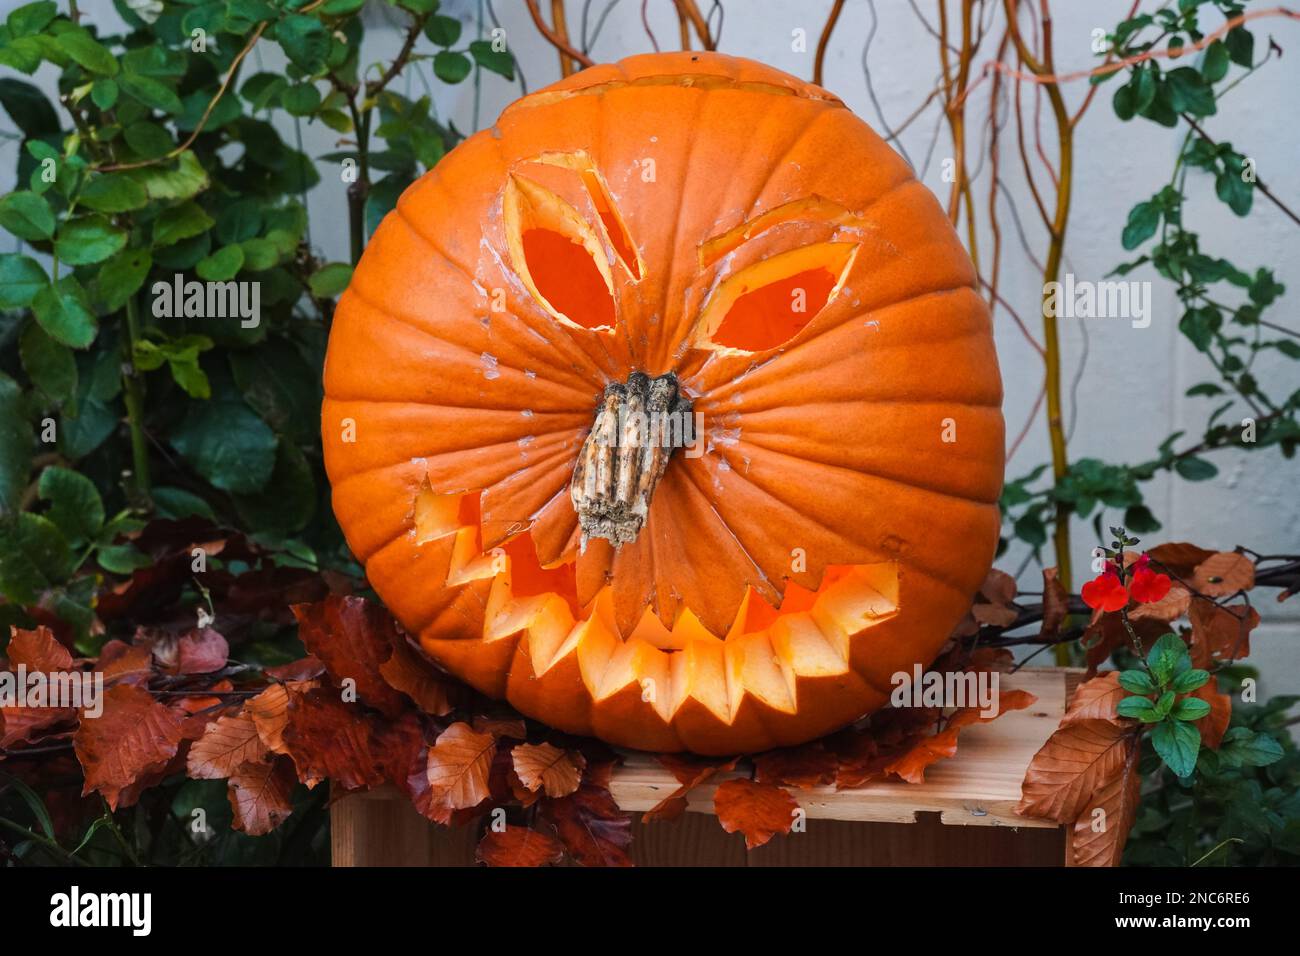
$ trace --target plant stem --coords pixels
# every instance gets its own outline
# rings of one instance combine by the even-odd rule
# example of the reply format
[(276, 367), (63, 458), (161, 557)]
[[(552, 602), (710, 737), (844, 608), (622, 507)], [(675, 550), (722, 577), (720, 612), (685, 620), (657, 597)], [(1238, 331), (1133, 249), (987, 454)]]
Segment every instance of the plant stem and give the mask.
[(150, 490), (150, 474), (147, 439), (144, 430), (143, 381), (134, 364), (134, 348), (140, 336), (138, 302), (133, 294), (126, 302), (126, 336), (124, 352), (123, 375), (124, 399), (130, 433), (133, 465), (132, 469), (130, 493), (136, 504), (147, 504)]

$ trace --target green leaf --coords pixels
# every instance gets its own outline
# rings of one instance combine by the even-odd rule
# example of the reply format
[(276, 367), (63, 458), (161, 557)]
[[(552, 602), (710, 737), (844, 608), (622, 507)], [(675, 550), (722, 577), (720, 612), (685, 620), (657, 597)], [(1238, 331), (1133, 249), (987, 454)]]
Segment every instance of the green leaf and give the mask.
[(485, 40), (474, 40), (469, 45), (469, 51), (480, 67), (502, 76), (509, 80), (513, 81), (515, 77), (515, 63), (513, 55), (509, 50), (496, 51), (492, 47), (492, 42)]
[(131, 175), (143, 184), (151, 200), (181, 200), (190, 198), (208, 187), (209, 180), (206, 172), (192, 151), (186, 150), (177, 158), (175, 169), (168, 169), (156, 166), (132, 171)]
[(100, 110), (106, 111), (112, 108), (118, 100), (119, 90), (117, 83), (109, 79), (101, 79), (94, 82), (91, 92), (91, 99)]
[(1199, 72), (1189, 66), (1168, 71), (1165, 76), (1170, 87), (1172, 108), (1176, 112), (1187, 112), (1195, 116), (1213, 115), (1216, 111), (1215, 99), (1212, 88), (1207, 84)]
[(344, 291), (351, 279), (353, 269), (351, 265), (344, 263), (330, 263), (325, 265), (310, 277), (309, 284), (312, 294), (320, 298), (331, 298), (336, 297)]
[(57, 286), (48, 286), (39, 291), (33, 300), (32, 309), (37, 320), (48, 334), (57, 341), (73, 348), (86, 348), (94, 341), (97, 331), (97, 322), (86, 302), (85, 294), (74, 277), (68, 276), (61, 280)]
[(1252, 67), (1254, 40), (1253, 35), (1242, 26), (1236, 26), (1226, 34), (1224, 42), (1232, 62), (1247, 68)]
[(72, 265), (89, 265), (101, 262), (111, 257), (125, 246), (127, 237), (125, 232), (112, 225), (110, 221), (101, 215), (96, 214), (62, 222), (55, 243), (55, 253), (63, 261)]
[(40, 33), (57, 15), (57, 4), (51, 0), (38, 0), (36, 2), (25, 4), (16, 8), (9, 13), (5, 23), (12, 37), (22, 37)]
[(96, 450), (118, 426), (121, 413), (114, 403), (121, 389), (121, 355), (114, 349), (103, 349), (95, 353), (76, 356), (78, 377), (74, 416), (66, 409), (61, 417), (58, 434), (58, 448), (65, 457), (74, 461), (82, 458)]
[(1190, 668), (1190, 656), (1186, 643), (1178, 636), (1169, 632), (1157, 640), (1148, 652), (1147, 665), (1156, 681), (1162, 686), (1167, 686), (1174, 676)]
[(1133, 250), (1155, 234), (1160, 222), (1160, 208), (1155, 202), (1142, 202), (1133, 207), (1129, 213), (1127, 221), (1122, 233), (1122, 245), (1125, 250)]
[(0, 102), (17, 128), (28, 138), (38, 138), (60, 134), (61, 128), (57, 113), (43, 92), (32, 84), (9, 77), (0, 78)]
[(275, 28), (275, 37), (290, 60), (308, 74), (314, 74), (322, 68), (329, 49), (330, 34), (319, 20), (310, 16), (292, 14), (279, 21)]
[(102, 546), (96, 550), (96, 557), (100, 567), (111, 573), (122, 575), (127, 575), (138, 569), (149, 566), (152, 562), (151, 558), (130, 544)]
[(145, 106), (172, 115), (182, 113), (183, 104), (173, 89), (157, 79), (130, 73), (123, 73), (117, 81), (123, 92)]
[(1214, 478), (1218, 473), (1217, 467), (1205, 459), (1193, 457), (1179, 459), (1175, 464), (1175, 470), (1183, 478), (1190, 481), (1202, 481)]
[(118, 173), (111, 173), (92, 177), (82, 189), (78, 197), (78, 203), (98, 212), (117, 213), (138, 209), (146, 205), (149, 200), (144, 187), (127, 175)]
[(128, 299), (138, 291), (143, 284), (152, 266), (151, 252), (146, 248), (127, 248), (101, 266), (95, 284), (96, 299), (104, 305), (106, 311), (114, 312), (124, 307)]
[(1268, 734), (1257, 733), (1246, 727), (1237, 726), (1230, 729), (1224, 736), (1219, 752), (1220, 760), (1229, 767), (1262, 767), (1275, 763), (1283, 758), (1284, 752), (1278, 741)]
[(319, 371), (308, 365), (289, 342), (273, 337), (255, 348), (230, 352), (229, 361), (235, 384), (248, 404), (279, 433), (300, 442), (313, 441), (319, 435), (319, 406), (322, 398)]
[(123, 130), (123, 138), (139, 159), (155, 159), (163, 157), (173, 149), (175, 144), (171, 133), (161, 124), (146, 120), (142, 120), (130, 124)]
[(1162, 719), (1168, 716), (1174, 705), (1175, 699), (1175, 694), (1171, 691), (1164, 691), (1157, 699), (1155, 703), (1155, 710), (1157, 717)]
[(113, 76), (117, 74), (119, 67), (117, 60), (110, 51), (84, 30), (75, 29), (65, 31), (56, 37), (57, 43), (73, 60), (88, 71), (105, 76)]
[(46, 515), (59, 529), (67, 540), (75, 545), (96, 539), (104, 523), (105, 515), (102, 500), (93, 483), (83, 475), (73, 470), (57, 466), (49, 466), (42, 471), (38, 483), (38, 493), (41, 499), (51, 503)]
[(271, 268), (278, 263), (281, 254), (275, 243), (268, 239), (258, 237), (240, 242), (240, 247), (244, 257), (244, 265), (250, 271), (257, 272), (264, 271)]
[(356, 12), (364, 6), (366, 0), (328, 0), (321, 9), (322, 14), (333, 16), (345, 16)]
[(45, 580), (52, 582), (62, 582), (72, 572), (75, 560), (72, 550), (60, 529), (47, 517), (29, 512), (24, 512), (19, 515), (14, 531), (14, 536), (23, 554)]
[(1154, 705), (1146, 697), (1138, 696), (1130, 696), (1121, 700), (1116, 708), (1119, 716), (1138, 720), (1148, 723), (1153, 723), (1161, 719)]
[(1130, 531), (1141, 534), (1159, 531), (1162, 525), (1145, 505), (1138, 504), (1128, 507), (1125, 512), (1124, 526)]
[(54, 214), (44, 197), (28, 191), (16, 191), (0, 199), (0, 226), (19, 238), (29, 241), (45, 240), (52, 237), (55, 226)]
[(281, 104), (290, 115), (301, 116), (309, 115), (321, 105), (321, 94), (314, 84), (308, 82), (292, 86), (282, 92), (280, 99)]
[(1201, 72), (1207, 82), (1214, 83), (1222, 79), (1228, 73), (1230, 57), (1227, 47), (1222, 41), (1216, 40), (1206, 49), (1203, 61), (1201, 65)]
[(1208, 351), (1216, 333), (1222, 324), (1222, 318), (1217, 309), (1210, 307), (1195, 307), (1187, 310), (1179, 321), (1179, 330), (1201, 351)]
[(1135, 90), (1131, 84), (1126, 84), (1115, 89), (1112, 98), (1112, 107), (1117, 117), (1124, 121), (1130, 120), (1135, 114), (1137, 110)]
[(473, 65), (470, 59), (462, 53), (454, 51), (442, 50), (435, 55), (433, 65), (435, 75), (444, 82), (451, 84), (459, 83), (467, 77), (471, 71)]
[(179, 488), (160, 486), (152, 489), (151, 494), (157, 515), (164, 518), (179, 519), (191, 516), (198, 516), (215, 520), (214, 512), (205, 500), (198, 496)]
[(27, 484), (34, 443), (32, 428), (27, 416), (22, 390), (12, 378), (0, 371), (0, 518), (16, 511)]
[(1182, 721), (1196, 721), (1208, 715), (1211, 709), (1209, 704), (1200, 698), (1192, 697), (1186, 697), (1176, 703), (1170, 713), (1174, 719)]
[(441, 15), (434, 15), (426, 23), (424, 29), (425, 36), (436, 45), (443, 47), (453, 46), (459, 40), (462, 30), (462, 25), (460, 21), (454, 18)]
[(0, 254), (0, 309), (16, 309), (28, 307), (38, 292), (49, 284), (49, 280), (43, 268), (34, 260), (29, 257), (15, 253)]
[(23, 366), (36, 387), (53, 403), (63, 405), (71, 401), (76, 394), (77, 374), (75, 358), (71, 350), (53, 340), (38, 323), (32, 322), (25, 330), (20, 340), (19, 349)]
[(179, 426), (172, 433), (171, 440), (174, 447), (206, 480), (219, 489), (238, 494), (252, 494), (261, 490), (269, 479), (275, 463), (277, 440), (270, 428), (240, 400), (214, 399), (209, 401), (192, 402)]
[(196, 202), (189, 202), (165, 210), (154, 223), (153, 232), (153, 242), (155, 247), (167, 246), (203, 233), (214, 225), (214, 221)]
[(1200, 748), (1201, 738), (1199, 731), (1193, 724), (1171, 719), (1162, 721), (1153, 728), (1151, 737), (1154, 748), (1163, 761), (1178, 777), (1185, 778), (1191, 775), (1196, 765), (1196, 759)]
[(1134, 694), (1141, 695), (1151, 695), (1157, 691), (1157, 687), (1145, 671), (1136, 669), (1131, 669), (1120, 672), (1118, 680), (1122, 687)]
[(1210, 677), (1209, 673), (1202, 669), (1190, 669), (1176, 676), (1171, 686), (1175, 693), (1182, 694), (1190, 693), (1204, 685), (1209, 681)]
[(1014, 529), (1017, 536), (1034, 547), (1040, 547), (1046, 544), (1047, 538), (1046, 528), (1042, 520), (1036, 513), (1027, 512), (1014, 522)]
[(1251, 209), (1253, 198), (1253, 190), (1250, 184), (1243, 179), (1240, 167), (1232, 168), (1232, 164), (1225, 162), (1225, 168), (1216, 175), (1215, 184), (1217, 197), (1229, 206), (1237, 216), (1246, 216)]
[(274, 468), (265, 488), (257, 495), (235, 495), (235, 505), (241, 519), (255, 530), (292, 534), (306, 526), (314, 513), (317, 494), (311, 467), (302, 452), (295, 445), (282, 440), (277, 453)]
[(225, 246), (208, 256), (197, 264), (196, 271), (200, 278), (209, 281), (226, 281), (234, 278), (243, 266), (244, 262), (244, 252), (238, 244)]

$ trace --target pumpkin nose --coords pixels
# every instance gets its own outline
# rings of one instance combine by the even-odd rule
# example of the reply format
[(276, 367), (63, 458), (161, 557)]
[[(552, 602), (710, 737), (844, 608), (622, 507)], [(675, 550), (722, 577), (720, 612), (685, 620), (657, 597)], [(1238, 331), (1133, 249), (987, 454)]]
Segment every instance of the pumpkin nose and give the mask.
[(592, 427), (580, 451), (570, 484), (570, 497), (579, 518), (582, 551), (590, 538), (605, 538), (616, 547), (635, 541), (646, 521), (652, 496), (674, 452), (695, 442), (695, 425), (691, 402), (680, 391), (676, 376), (671, 372), (653, 378), (640, 371), (631, 373), (626, 383), (611, 382), (606, 387)]

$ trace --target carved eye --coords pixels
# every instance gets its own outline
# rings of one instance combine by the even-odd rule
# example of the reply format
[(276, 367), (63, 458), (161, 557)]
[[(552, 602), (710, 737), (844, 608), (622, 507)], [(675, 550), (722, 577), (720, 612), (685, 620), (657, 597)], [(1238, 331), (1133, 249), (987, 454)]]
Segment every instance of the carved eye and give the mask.
[[(842, 287), (858, 251), (859, 243), (834, 240), (840, 229), (860, 225), (859, 218), (839, 204), (815, 194), (774, 207), (699, 245), (699, 264), (703, 271), (764, 233), (786, 225), (800, 229), (805, 241), (796, 248), (747, 264), (722, 280), (712, 292), (697, 323), (694, 343), (697, 347), (715, 350), (762, 351), (780, 346), (794, 337), (833, 300)], [(813, 229), (831, 237), (830, 241), (809, 242)]]
[(508, 246), (515, 268), (534, 298), (558, 320), (592, 330), (612, 329), (616, 320), (609, 250), (633, 283), (642, 279), (644, 265), (601, 177), (584, 153), (559, 153), (539, 155), (532, 163), (574, 170), (590, 201), (595, 225), (567, 200), (522, 172), (510, 175), (504, 197), (504, 219)]

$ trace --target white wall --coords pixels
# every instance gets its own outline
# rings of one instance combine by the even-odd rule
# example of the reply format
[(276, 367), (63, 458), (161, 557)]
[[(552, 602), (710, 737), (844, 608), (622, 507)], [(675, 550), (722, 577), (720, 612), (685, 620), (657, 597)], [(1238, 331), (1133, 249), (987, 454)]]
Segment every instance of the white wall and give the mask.
[[(1161, 439), (1180, 428), (1195, 436), (1214, 403), (1181, 397), (1188, 386), (1214, 377), (1212, 368), (1176, 330), (1180, 311), (1171, 285), (1146, 271), (1130, 277), (1154, 280), (1154, 322), (1141, 330), (1120, 319), (1062, 320), (1063, 372), (1068, 386), (1082, 370), (1074, 400), (1066, 394), (1066, 421), (1073, 424), (1069, 454), (1133, 461), (1149, 458)], [(1109, 106), (1114, 83), (1102, 87), (1076, 133), (1076, 175), (1065, 267), (1080, 279), (1098, 280), (1126, 257), (1118, 238), (1128, 210), (1167, 182), (1182, 136), (1144, 121), (1120, 123)], [(1216, 453), (1220, 477), (1200, 484), (1160, 477), (1145, 487), (1149, 505), (1166, 526), (1154, 540), (1186, 540), (1225, 549), (1241, 543), (1266, 553), (1300, 551), (1300, 464), (1268, 450), (1253, 454)], [(1256, 160), (1259, 177), (1293, 208), (1300, 208), (1300, 110), (1300, 25), (1279, 20), (1253, 22), (1258, 56), (1273, 33), (1289, 53), (1248, 79), (1225, 99), (1222, 115), (1206, 119), (1207, 131)], [(1226, 256), (1244, 269), (1270, 265), (1290, 291), (1270, 319), (1300, 329), (1300, 230), (1258, 195), (1248, 220), (1238, 219), (1214, 197), (1212, 184), (1193, 172), (1185, 218), (1202, 236), (1205, 251)], [(877, 99), (890, 125), (896, 126), (926, 98), (939, 76), (937, 44), (905, 0), (874, 0), (878, 22), (868, 61)], [(831, 0), (728, 0), (720, 50), (764, 61), (802, 77), (811, 77), (815, 44)], [(866, 90), (862, 50), (873, 19), (868, 0), (849, 0), (829, 47), (824, 84), (879, 131), (881, 124)], [(1257, 594), (1266, 621), (1254, 643), (1254, 662), (1265, 669), (1264, 692), (1300, 691), (1300, 598), (1279, 607), (1271, 589)], [(1058, 0), (1054, 5), (1057, 68), (1062, 72), (1096, 65), (1090, 46), (1094, 28), (1112, 28), (1127, 12), (1131, 0)], [(1006, 394), (1005, 408), (1009, 435), (1022, 427), (1041, 385), (1041, 360), (1001, 309), (995, 323)], [(558, 78), (558, 58), (532, 25), (522, 0), (495, 0), (492, 4), (532, 91)], [(1037, 335), (1041, 278), (1020, 250), (1006, 203), (1001, 204), (1005, 259), (1000, 289)], [(320, 226), (345, 221), (344, 189), (335, 169), (322, 167), (323, 184), (309, 194), (313, 238), (330, 259), (346, 258), (346, 229)], [(641, 18), (642, 0), (617, 0), (591, 53), (599, 61), (652, 50)], [(1004, 129), (1003, 173), (1038, 256), (1047, 245), (1014, 153), (1013, 126)], [(394, 54), (404, 15), (375, 2), (367, 11), (367, 61)], [(476, 129), (475, 92), (470, 82), (453, 88), (435, 82), (437, 112), (465, 131)], [(520, 87), (485, 72), (479, 94), (477, 126), (489, 125)], [(899, 137), (915, 163), (921, 164), (941, 117), (935, 103)], [(1007, 470), (1014, 477), (1050, 457), (1041, 414)], [(677, 48), (677, 22), (670, 0), (650, 0), (646, 8), (650, 26), (663, 49)], [(443, 13), (461, 17), (471, 38), (482, 15), (487, 31), (493, 26), (484, 0), (443, 0)], [(1300, 387), (1295, 362), (1262, 362), (1259, 378), (1281, 395)], [(977, 162), (990, 89), (986, 81), (969, 102), (970, 157)], [(946, 200), (940, 164), (951, 151), (946, 126), (941, 129), (923, 181)], [(316, 156), (334, 149), (337, 135), (317, 124), (302, 128), (306, 150)], [(1074, 563), (1085, 572), (1093, 531), (1082, 521), (1074, 529)], [(284, 60), (269, 43), (250, 60), (249, 70), (276, 69)], [(8, 184), (15, 143), (0, 142), (0, 183)], [(995, 22), (976, 63), (993, 57), (1001, 27)], [(987, 207), (986, 170), (975, 182), (981, 224)], [(582, 1), (569, 0), (569, 26), (580, 31)], [(395, 87), (418, 96), (425, 86), (410, 74)], [(1088, 88), (1078, 81), (1066, 89), (1067, 102), (1075, 107)], [(807, 31), (807, 53), (792, 50), (792, 30)], [(1044, 104), (1044, 146), (1053, 155), (1053, 127)], [(108, 2), (94, 8), (107, 26), (118, 20)], [(609, 1), (591, 3), (592, 25)], [(1011, 553), (1003, 566), (1017, 567), (1024, 553)], [(935, 4), (916, 4), (933, 23)], [(1025, 588), (1037, 587), (1034, 568), (1025, 574)], [(980, 239), (986, 262), (991, 238), (986, 232)], [(39, 77), (53, 87), (48, 66)]]

